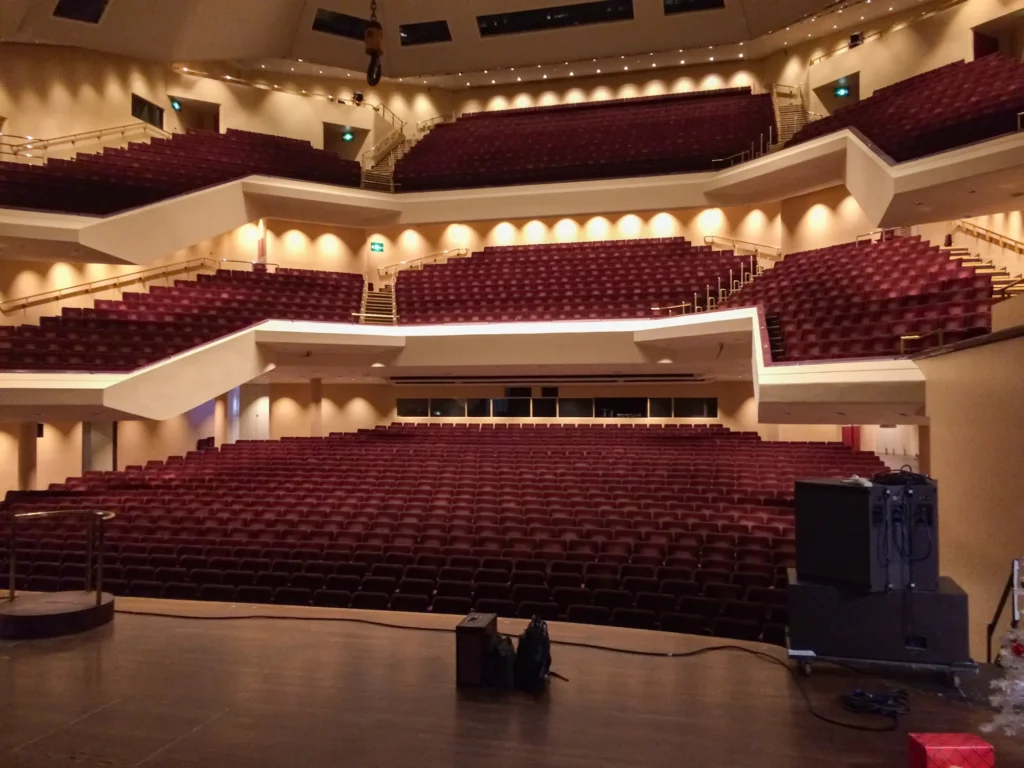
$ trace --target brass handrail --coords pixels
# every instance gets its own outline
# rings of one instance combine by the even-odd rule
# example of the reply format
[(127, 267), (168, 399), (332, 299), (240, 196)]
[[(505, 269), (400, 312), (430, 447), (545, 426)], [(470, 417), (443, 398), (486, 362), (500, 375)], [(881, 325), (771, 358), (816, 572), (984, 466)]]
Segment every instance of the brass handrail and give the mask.
[(773, 256), (777, 258), (782, 258), (782, 249), (778, 247), (716, 235), (707, 235), (703, 238), (706, 245), (714, 246), (716, 240), (725, 242), (733, 246), (738, 245), (753, 247), (744, 250), (754, 250), (755, 254), (760, 255), (764, 255), (769, 258)]
[(406, 260), (382, 267), (377, 269), (379, 277), (385, 277), (390, 274), (396, 274), (404, 269), (415, 268), (428, 260), (444, 257), (463, 257), (468, 256), (470, 252), (468, 248), (464, 247), (449, 249), (414, 259)]
[[(87, 558), (85, 572), (85, 592), (91, 591), (95, 583), (96, 606), (102, 605), (102, 581), (105, 523), (115, 518), (117, 513), (109, 510), (48, 510), (46, 511), (14, 513), (9, 516), (8, 564), (9, 576), (8, 598), (11, 602), (17, 598), (16, 579), (17, 551), (17, 524), (19, 520), (49, 519), (60, 517), (88, 517), (87, 534)], [(94, 577), (94, 557), (95, 559), (95, 581)]]
[(396, 126), (400, 128), (404, 128), (407, 122), (400, 117), (382, 101), (376, 105), (370, 105), (375, 112), (378, 112), (387, 119), (390, 117), (390, 122), (392, 126)]
[(397, 311), (395, 314), (370, 313), (358, 312), (353, 312), (351, 316), (357, 317), (378, 318), (397, 319), (398, 317)]
[(56, 289), (0, 302), (0, 314), (6, 314), (14, 309), (22, 309), (37, 303), (42, 303), (47, 300), (58, 300), (78, 292), (90, 293), (98, 286), (109, 283), (119, 288), (121, 283), (142, 280), (152, 272), (154, 277), (167, 275), (176, 272), (192, 272), (192, 265), (198, 265), (197, 272), (208, 264), (216, 264), (216, 261), (207, 257), (199, 257), (156, 267), (152, 267), (128, 274), (104, 278), (63, 288)]
[(456, 116), (454, 112), (442, 113), (418, 122), (416, 126), (417, 131), (421, 133), (439, 123), (445, 123), (456, 120)]
[(108, 133), (120, 133), (123, 137), (128, 131), (141, 129), (143, 133), (153, 133), (160, 138), (169, 138), (173, 134), (143, 121), (136, 121), (130, 123), (44, 139), (21, 137), (21, 142), (8, 144), (12, 155), (19, 155), (20, 151), (26, 149), (47, 151), (54, 145), (69, 143), (73, 145), (78, 141), (88, 138), (99, 138)]
[(654, 312), (667, 311), (671, 317), (672, 315), (672, 310), (677, 309), (681, 309), (680, 314), (686, 314), (686, 309), (692, 306), (690, 302), (683, 302), (679, 304), (661, 307), (655, 306), (651, 307), (651, 311)]
[(919, 340), (935, 334), (938, 340), (938, 346), (944, 346), (944, 332), (941, 328), (929, 333), (919, 334), (909, 334), (901, 335), (899, 340), (900, 348), (900, 356), (906, 356), (906, 342)]
[(277, 271), (280, 267), (279, 263), (241, 260), (237, 259), (222, 259), (217, 260), (218, 263), (233, 263), (249, 265), (254, 268), (259, 267), (274, 267)]
[(972, 234), (976, 237), (982, 237), (993, 242), (1001, 247), (1024, 254), (1024, 243), (963, 219), (959, 219), (954, 222), (954, 228), (959, 228), (963, 230), (968, 234)]
[(393, 150), (405, 143), (406, 139), (403, 127), (398, 127), (379, 142), (363, 152), (360, 157), (362, 167), (366, 169), (371, 168)]

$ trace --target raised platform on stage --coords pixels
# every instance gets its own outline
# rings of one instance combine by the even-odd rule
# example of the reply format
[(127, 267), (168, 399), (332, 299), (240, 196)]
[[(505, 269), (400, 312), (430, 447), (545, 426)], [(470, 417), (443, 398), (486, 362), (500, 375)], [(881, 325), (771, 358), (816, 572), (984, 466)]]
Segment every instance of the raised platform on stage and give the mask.
[(74, 591), (72, 592), (36, 593), (19, 592), (13, 600), (5, 596), (0, 602), (0, 638), (20, 640), (61, 636), (86, 631), (111, 622), (114, 616), (114, 597), (104, 592), (98, 604), (95, 592)]

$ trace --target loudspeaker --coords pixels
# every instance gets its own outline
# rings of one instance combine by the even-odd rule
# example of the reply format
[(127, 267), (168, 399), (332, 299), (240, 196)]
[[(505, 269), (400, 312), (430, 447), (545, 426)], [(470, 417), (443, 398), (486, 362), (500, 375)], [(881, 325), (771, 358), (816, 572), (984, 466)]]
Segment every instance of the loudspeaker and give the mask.
[(970, 662), (967, 594), (949, 577), (941, 577), (936, 591), (896, 590), (880, 593), (849, 592), (833, 584), (820, 584), (798, 581), (790, 568), (789, 598), (789, 646), (792, 651), (813, 651), (817, 656), (944, 665)]
[(458, 686), (483, 686), (485, 682), (485, 669), (487, 657), (493, 639), (497, 633), (497, 614), (471, 613), (456, 626), (456, 669)]
[(863, 32), (855, 32), (850, 35), (849, 43), (849, 47), (852, 48), (860, 46), (864, 41)]
[(925, 591), (938, 589), (938, 578), (937, 488), (932, 481), (891, 484), (850, 482), (845, 480), (824, 479), (797, 481), (795, 485), (796, 574), (800, 581), (832, 583), (855, 589), (873, 592), (909, 588)]

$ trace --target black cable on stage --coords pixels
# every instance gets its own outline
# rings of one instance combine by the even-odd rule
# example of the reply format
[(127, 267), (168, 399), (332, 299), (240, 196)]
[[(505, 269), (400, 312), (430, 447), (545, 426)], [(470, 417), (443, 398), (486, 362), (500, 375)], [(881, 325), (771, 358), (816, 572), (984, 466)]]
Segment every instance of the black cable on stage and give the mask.
[[(875, 714), (884, 715), (891, 718), (891, 723), (882, 727), (873, 727), (837, 720), (822, 714), (815, 709), (809, 695), (804, 688), (798, 673), (795, 668), (785, 661), (766, 652), (730, 644), (721, 644), (683, 652), (664, 652), (637, 650), (584, 642), (551, 639), (551, 645), (572, 647), (637, 656), (678, 659), (695, 658), (709, 653), (730, 651), (742, 653), (780, 666), (788, 672), (805, 703), (808, 713), (821, 722), (853, 730), (868, 732), (889, 732), (898, 728), (898, 715), (910, 711), (904, 696), (904, 708), (902, 712), (857, 710), (846, 706), (846, 699), (862, 692), (856, 691), (840, 696), (841, 704), (850, 711), (859, 714)], [(140, 611), (116, 608), (115, 613), (139, 616), (206, 621), (233, 621), (247, 619), (331, 622), (351, 623), (385, 628), (437, 633), (454, 634), (454, 628), (408, 626), (352, 617), (300, 617), (251, 614), (236, 616), (196, 616)]]

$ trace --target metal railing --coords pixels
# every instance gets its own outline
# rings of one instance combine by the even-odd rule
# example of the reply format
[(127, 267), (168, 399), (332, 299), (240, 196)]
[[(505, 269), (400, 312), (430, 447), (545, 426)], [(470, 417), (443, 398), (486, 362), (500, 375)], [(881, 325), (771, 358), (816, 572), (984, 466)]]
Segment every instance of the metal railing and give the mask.
[(96, 605), (102, 605), (103, 566), (105, 523), (115, 518), (116, 512), (105, 510), (53, 510), (47, 511), (13, 513), (9, 518), (8, 562), (9, 576), (8, 599), (12, 601), (17, 598), (16, 576), (17, 572), (17, 544), (18, 524), (19, 520), (43, 520), (64, 517), (87, 517), (87, 523), (85, 581), (84, 592), (95, 590)]
[[(56, 146), (68, 145), (72, 147), (81, 142), (97, 140), (110, 135), (118, 135), (123, 138), (129, 134), (138, 131), (144, 134), (162, 138), (170, 138), (172, 134), (143, 121), (136, 121), (131, 123), (45, 139), (8, 135), (0, 136), (0, 154), (7, 154), (20, 157), (45, 157), (46, 153)], [(11, 142), (5, 140), (12, 138), (19, 140)]]
[(383, 278), (397, 273), (405, 269), (416, 269), (433, 260), (444, 258), (457, 258), (469, 256), (470, 252), (466, 247), (449, 249), (414, 259), (406, 260), (382, 267), (377, 270), (379, 276)]
[(109, 287), (121, 288), (124, 284), (158, 278), (181, 272), (189, 274), (193, 271), (199, 272), (206, 268), (215, 268), (218, 261), (205, 257), (200, 257), (166, 265), (144, 269), (139, 271), (78, 284), (0, 302), (0, 314), (7, 314), (14, 311), (50, 301), (59, 301), (64, 298), (81, 293), (89, 293)]
[(774, 261), (782, 259), (782, 249), (778, 247), (732, 238), (714, 235), (708, 235), (703, 238), (705, 244), (713, 247), (717, 245), (725, 244), (735, 251), (741, 250), (750, 251), (757, 256), (763, 256)]
[(391, 152), (405, 143), (406, 139), (403, 128), (399, 127), (387, 135), (385, 138), (362, 153), (361, 158), (361, 164), (364, 169), (370, 169), (378, 163)]
[(416, 125), (417, 132), (424, 133), (439, 123), (445, 123), (454, 122), (456, 116), (454, 112), (435, 115), (436, 116), (420, 121)]
[(993, 660), (992, 655), (992, 640), (1008, 600), (1012, 593), (1012, 604), (1010, 622), (1011, 627), (1016, 629), (1020, 622), (1024, 592), (1022, 588), (1022, 571), (1024, 571), (1024, 560), (1012, 560), (1011, 571), (995, 610), (993, 617), (986, 629), (986, 661), (991, 664)]
[(1002, 248), (1024, 254), (1024, 243), (963, 219), (959, 219), (954, 222), (954, 229), (959, 229), (963, 231), (967, 234), (977, 238), (984, 239)]
[(395, 113), (384, 103), (379, 103), (376, 105), (371, 105), (372, 109), (379, 114), (393, 126), (401, 129), (405, 127), (406, 121), (401, 118)]

